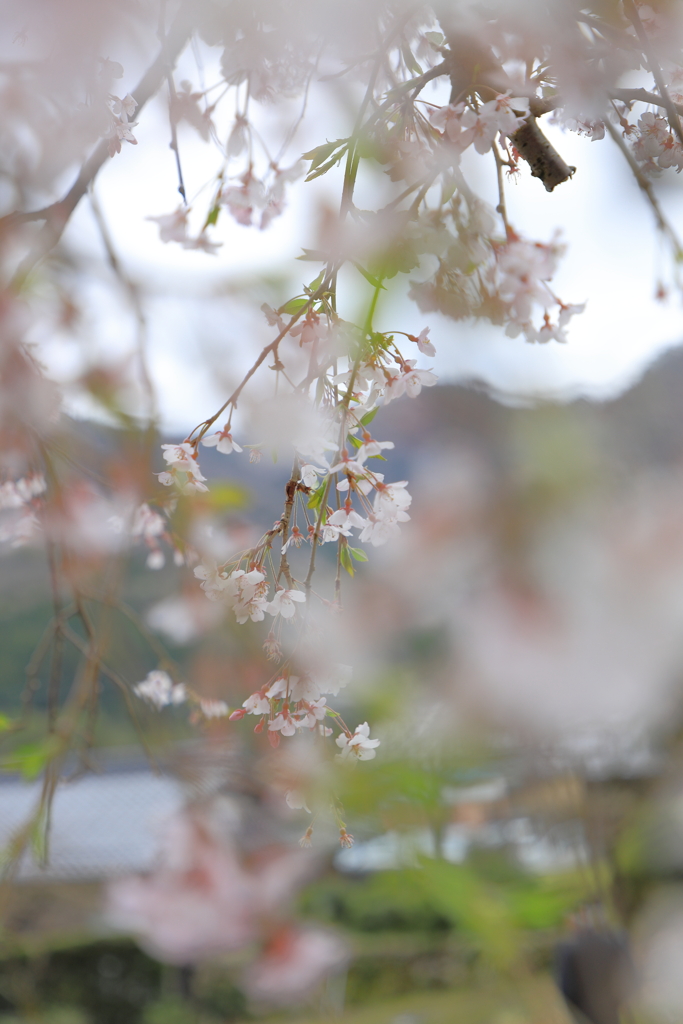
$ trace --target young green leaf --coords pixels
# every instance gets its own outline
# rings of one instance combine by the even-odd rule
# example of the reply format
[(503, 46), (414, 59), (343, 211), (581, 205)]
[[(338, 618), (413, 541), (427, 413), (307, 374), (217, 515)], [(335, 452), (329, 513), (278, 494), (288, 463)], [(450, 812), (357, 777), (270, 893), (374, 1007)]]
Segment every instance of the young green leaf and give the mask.
[(323, 144), (307, 152), (302, 154), (303, 159), (311, 160), (311, 171), (318, 167), (321, 163), (329, 158), (333, 152), (342, 145), (345, 149), (348, 142), (347, 138)]
[(305, 180), (307, 182), (312, 180), (326, 173), (336, 164), (341, 160), (346, 150), (342, 149), (331, 159), (321, 166), (315, 169), (310, 170)]
[(325, 490), (325, 484), (324, 482), (309, 496), (308, 507), (314, 509), (319, 508), (323, 498)]
[(352, 578), (355, 574), (355, 573), (351, 557), (347, 545), (341, 546), (340, 555), (341, 566), (348, 572)]
[(379, 405), (377, 407), (371, 410), (362, 417), (360, 421), (363, 426), (366, 426), (370, 424), (377, 414), (379, 410)]
[(325, 273), (324, 268), (317, 277), (307, 286), (309, 291), (313, 294), (322, 284), (324, 279)]
[(295, 298), (290, 300), (281, 307), (279, 308), (278, 313), (292, 315), (298, 312), (307, 305), (309, 301), (308, 298), (302, 297), (304, 298)]
[(348, 549), (353, 559), (357, 561), (364, 562), (368, 562), (368, 556), (363, 549), (350, 547)]
[(383, 285), (381, 281), (377, 278), (373, 276), (360, 265), (355, 260), (353, 264), (356, 268), (374, 288), (380, 288), (383, 290), (385, 290)]

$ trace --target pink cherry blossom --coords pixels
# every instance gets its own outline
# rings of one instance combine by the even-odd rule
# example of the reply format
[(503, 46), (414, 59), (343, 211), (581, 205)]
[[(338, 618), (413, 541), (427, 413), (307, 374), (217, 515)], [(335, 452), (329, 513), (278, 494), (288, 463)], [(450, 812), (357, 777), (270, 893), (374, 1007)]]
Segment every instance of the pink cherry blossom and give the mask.
[(257, 1002), (278, 1005), (285, 1005), (301, 1001), (330, 971), (343, 969), (349, 957), (349, 951), (345, 943), (332, 933), (317, 929), (302, 929), (288, 928), (275, 936), (260, 959), (251, 965), (246, 971), (243, 982), (248, 995)]

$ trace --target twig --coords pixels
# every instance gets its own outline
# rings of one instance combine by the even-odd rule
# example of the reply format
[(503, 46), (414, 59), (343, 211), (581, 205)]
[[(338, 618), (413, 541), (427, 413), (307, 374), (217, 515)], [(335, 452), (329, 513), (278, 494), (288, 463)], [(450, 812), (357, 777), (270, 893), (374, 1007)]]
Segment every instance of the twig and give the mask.
[(674, 249), (674, 253), (677, 260), (683, 253), (680, 241), (672, 228), (663, 215), (651, 183), (642, 171), (630, 150), (617, 130), (608, 119), (605, 119), (605, 126), (608, 132), (623, 154), (641, 190), (645, 195), (651, 205), (658, 227), (669, 239)]
[[(621, 88), (612, 90), (610, 94), (611, 98), (619, 100), (626, 103), (637, 102), (641, 102), (662, 107), (666, 107), (666, 101), (663, 97), (642, 88)], [(674, 103), (670, 101), (678, 114), (683, 116), (683, 104)]]
[(683, 144), (683, 130), (678, 111), (669, 94), (665, 83), (661, 68), (651, 48), (649, 39), (643, 25), (634, 0), (624, 0), (624, 8), (627, 15), (633, 24), (646, 57), (667, 113), (670, 128), (678, 137), (679, 141)]
[(148, 419), (151, 426), (156, 423), (158, 412), (155, 392), (147, 360), (147, 323), (139, 288), (126, 273), (116, 252), (108, 226), (93, 187), (90, 188), (90, 201), (93, 212), (111, 268), (128, 298), (137, 323), (137, 350), (140, 378), (147, 401), (148, 409)]
[[(33, 267), (58, 243), (71, 215), (101, 168), (109, 157), (109, 143), (106, 139), (100, 141), (91, 155), (86, 159), (73, 185), (62, 199), (38, 211), (14, 212), (0, 219), (0, 233), (29, 221), (40, 220), (46, 221), (32, 249), (15, 274), (13, 284), (20, 285)], [(132, 93), (139, 111), (155, 95), (166, 77), (169, 62), (176, 60), (190, 37), (189, 5), (183, 5), (175, 19), (166, 39), (166, 44)]]
[(492, 147), (492, 151), (494, 155), (496, 166), (499, 201), (498, 205), (496, 209), (501, 216), (505, 229), (507, 239), (509, 240), (511, 236), (511, 230), (507, 215), (504, 187), (503, 170), (503, 163), (499, 153), (497, 145), (494, 140)]
[[(201, 424), (199, 430), (196, 440), (199, 441), (213, 424), (225, 411), (230, 406), (236, 407), (237, 401), (243, 389), (256, 371), (270, 354), (276, 352), (280, 343), (299, 319), (309, 310), (312, 304), (320, 298), (328, 290), (336, 272), (334, 265), (328, 272), (325, 278), (319, 287), (309, 298), (306, 304), (292, 316), (289, 322), (280, 332), (274, 340), (264, 347), (254, 363), (232, 394), (222, 405), (214, 415)], [(189, 436), (191, 438), (195, 431), (193, 430)]]
[(285, 486), (286, 499), (282, 516), (280, 533), (282, 545), (280, 563), (276, 579), (276, 584), (283, 574), (290, 589), (295, 586), (292, 578), (285, 548), (288, 536), (291, 518), (300, 478), (299, 457), (295, 455), (290, 479)]

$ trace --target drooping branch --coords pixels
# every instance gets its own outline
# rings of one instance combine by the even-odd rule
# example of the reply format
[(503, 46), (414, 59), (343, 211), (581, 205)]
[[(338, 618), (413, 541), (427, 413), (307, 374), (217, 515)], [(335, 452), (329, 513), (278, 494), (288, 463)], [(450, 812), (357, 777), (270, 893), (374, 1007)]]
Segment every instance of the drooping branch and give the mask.
[[(0, 219), (0, 234), (28, 222), (40, 220), (45, 222), (31, 251), (15, 275), (15, 283), (20, 283), (35, 265), (57, 244), (72, 214), (99, 171), (109, 157), (109, 141), (103, 138), (85, 161), (74, 183), (63, 198), (40, 210), (23, 212), (16, 211)], [(135, 88), (132, 94), (140, 111), (155, 94), (167, 78), (169, 65), (174, 64), (189, 39), (191, 32), (191, 22), (189, 5), (184, 4), (174, 20), (161, 51)]]

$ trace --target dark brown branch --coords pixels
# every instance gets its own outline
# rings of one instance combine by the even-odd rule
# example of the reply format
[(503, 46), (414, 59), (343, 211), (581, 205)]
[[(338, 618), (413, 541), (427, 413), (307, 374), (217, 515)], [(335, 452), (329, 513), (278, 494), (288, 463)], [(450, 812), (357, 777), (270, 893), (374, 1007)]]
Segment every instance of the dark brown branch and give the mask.
[[(109, 140), (102, 139), (84, 163), (73, 185), (62, 199), (39, 211), (15, 212), (0, 219), (0, 233), (29, 221), (41, 220), (45, 223), (31, 252), (23, 262), (16, 276), (20, 282), (37, 262), (47, 254), (59, 240), (71, 215), (101, 168), (109, 156)], [(183, 5), (170, 29), (162, 50), (140, 81), (132, 94), (137, 104), (138, 112), (154, 96), (167, 77), (169, 64), (177, 59), (189, 39), (191, 30), (188, 6)]]
[(530, 114), (524, 124), (509, 137), (522, 158), (529, 164), (532, 175), (539, 178), (543, 183), (547, 191), (551, 192), (556, 186), (572, 177), (576, 168), (568, 165), (541, 131), (534, 116)]

